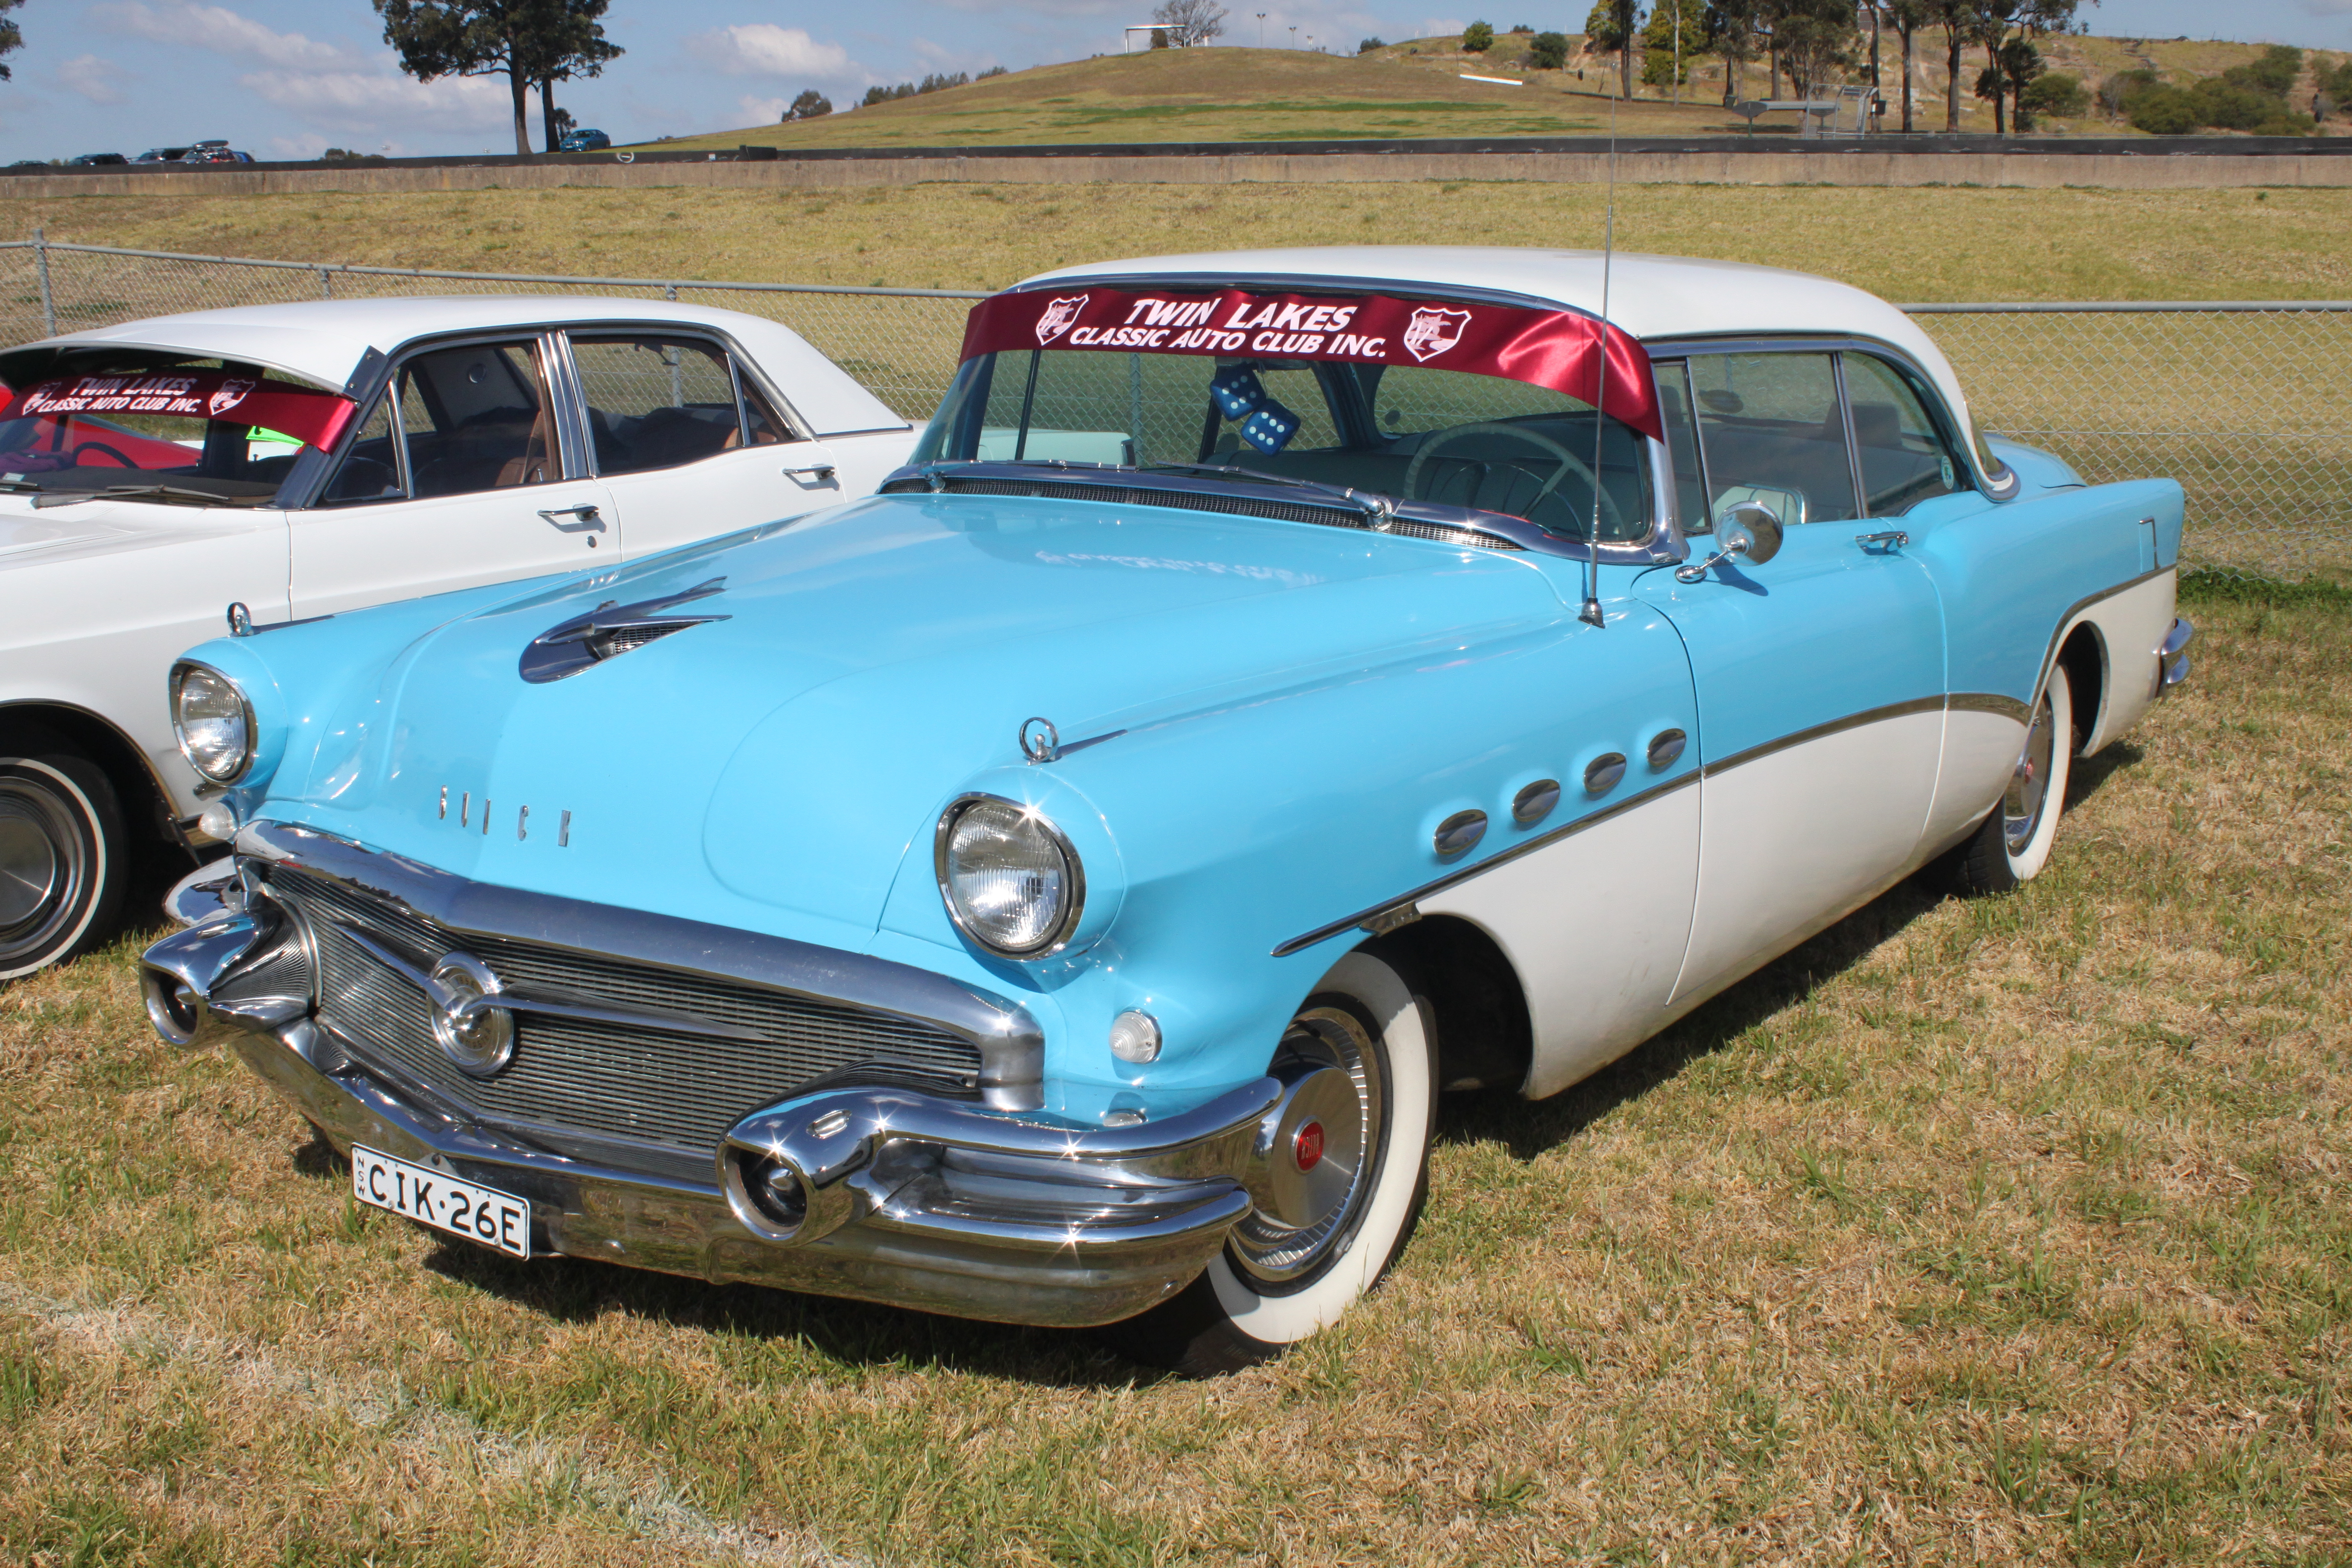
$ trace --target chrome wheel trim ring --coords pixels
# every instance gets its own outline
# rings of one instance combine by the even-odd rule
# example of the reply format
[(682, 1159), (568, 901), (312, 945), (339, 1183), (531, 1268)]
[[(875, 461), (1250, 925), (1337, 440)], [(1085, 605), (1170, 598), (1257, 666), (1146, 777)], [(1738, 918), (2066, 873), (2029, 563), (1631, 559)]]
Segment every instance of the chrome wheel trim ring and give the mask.
[(89, 880), (91, 858), (81, 816), (38, 773), (0, 772), (0, 972), (41, 951), (68, 921)]
[(2054, 727), (2052, 698), (2046, 689), (2036, 705), (2018, 762), (2003, 798), (2003, 835), (2006, 849), (2012, 858), (2024, 854), (2033, 841), (2044, 813), (2054, 755)]
[(1387, 1104), (1385, 1054), (1373, 1026), (1342, 997), (1314, 998), (1292, 1022), (1269, 1069), (1277, 1077), (1321, 1067), (1338, 1068), (1354, 1086), (1358, 1115), (1353, 1128), (1325, 1127), (1324, 1163), (1353, 1163), (1345, 1181), (1327, 1184), (1322, 1212), (1305, 1225), (1292, 1226), (1257, 1211), (1244, 1219), (1231, 1232), (1227, 1255), (1239, 1276), (1262, 1294), (1282, 1294), (1306, 1288), (1348, 1249), (1363, 1220), (1385, 1160)]

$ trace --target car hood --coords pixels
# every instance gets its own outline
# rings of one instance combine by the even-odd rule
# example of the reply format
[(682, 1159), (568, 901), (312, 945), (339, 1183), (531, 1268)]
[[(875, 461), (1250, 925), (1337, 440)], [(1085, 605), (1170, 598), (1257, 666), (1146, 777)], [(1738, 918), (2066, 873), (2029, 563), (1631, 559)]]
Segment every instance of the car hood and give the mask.
[(138, 550), (229, 531), (247, 531), (258, 524), (282, 525), (282, 513), (243, 508), (187, 508), (106, 500), (35, 510), (28, 496), (0, 496), (0, 571), (61, 560)]
[[(1066, 746), (1363, 672), (1396, 658), (1570, 613), (1529, 557), (1337, 528), (1105, 502), (956, 496), (882, 497), (524, 595), (427, 632), (373, 678), (296, 721), (317, 737), (299, 768), (292, 747), (266, 810), (479, 879), (845, 944), (871, 935), (900, 863), (946, 803), (992, 769), (1023, 764), (1017, 736), (1033, 715), (1051, 721)], [(525, 681), (518, 665), (533, 640), (583, 612), (680, 594), (715, 579), (723, 584), (671, 613), (717, 616), (551, 682)]]

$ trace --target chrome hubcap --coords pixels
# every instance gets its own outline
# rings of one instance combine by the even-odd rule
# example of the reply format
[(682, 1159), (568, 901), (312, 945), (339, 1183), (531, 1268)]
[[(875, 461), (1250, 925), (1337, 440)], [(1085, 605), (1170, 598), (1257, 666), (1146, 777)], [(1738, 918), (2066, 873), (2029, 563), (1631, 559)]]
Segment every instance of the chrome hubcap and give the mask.
[(0, 774), (0, 964), (37, 949), (68, 910), (86, 871), (83, 844), (73, 813), (37, 780), (20, 773)]
[(1313, 1005), (1293, 1020), (1269, 1071), (1296, 1087), (1283, 1128), (1271, 1152), (1270, 1203), (1261, 1205), (1232, 1232), (1231, 1257), (1241, 1269), (1264, 1285), (1294, 1284), (1318, 1272), (1351, 1241), (1375, 1181), (1385, 1112), (1382, 1065), (1370, 1029), (1352, 1011), (1339, 1005)]
[(2054, 750), (2054, 730), (2051, 700), (2045, 691), (2035, 709), (2023, 746), (2003, 800), (2003, 826), (2006, 847), (2011, 856), (2022, 854), (2031, 843), (2040, 825), (2046, 803)]

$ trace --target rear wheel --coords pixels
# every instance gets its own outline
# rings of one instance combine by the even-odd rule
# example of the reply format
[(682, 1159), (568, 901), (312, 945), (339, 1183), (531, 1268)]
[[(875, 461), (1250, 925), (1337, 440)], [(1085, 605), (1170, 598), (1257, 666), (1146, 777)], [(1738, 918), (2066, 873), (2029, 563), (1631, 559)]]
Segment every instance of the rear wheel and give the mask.
[(20, 733), (14, 749), (27, 754), (0, 757), (0, 981), (17, 978), (84, 952), (111, 935), (123, 904), (129, 847), (115, 795), (104, 774), (88, 760), (44, 735)]
[(1424, 1205), (1434, 1103), (1432, 1040), (1410, 989), (1388, 963), (1356, 952), (1338, 963), (1292, 1019), (1268, 1069), (1302, 1088), (1272, 1152), (1267, 1200), (1231, 1232), (1226, 1247), (1188, 1288), (1156, 1309), (1103, 1331), (1116, 1347), (1135, 1359), (1192, 1376), (1216, 1375), (1262, 1363), (1333, 1322), (1378, 1282), (1404, 1247)]
[(2063, 808), (2075, 742), (2070, 685), (2063, 664), (2055, 666), (2031, 718), (2021, 750), (2002, 800), (1954, 858), (1954, 871), (1964, 890), (1980, 893), (2006, 892), (2033, 879), (2047, 861)]

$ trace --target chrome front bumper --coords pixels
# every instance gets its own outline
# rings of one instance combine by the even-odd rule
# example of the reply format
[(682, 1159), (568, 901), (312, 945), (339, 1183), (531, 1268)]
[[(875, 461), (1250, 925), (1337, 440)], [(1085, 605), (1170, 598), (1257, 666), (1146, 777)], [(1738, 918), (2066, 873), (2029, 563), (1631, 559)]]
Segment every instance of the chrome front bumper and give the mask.
[(167, 1041), (190, 1046), (224, 1042), (340, 1148), (357, 1144), (518, 1196), (531, 1206), (534, 1249), (725, 1282), (746, 1281), (993, 1321), (1071, 1327), (1119, 1321), (1166, 1299), (1198, 1275), (1265, 1191), (1265, 1165), (1294, 1112), (1297, 1086), (1264, 1077), (1165, 1121), (1108, 1128), (897, 1087), (843, 1087), (788, 1099), (739, 1119), (719, 1144), (707, 1178), (599, 1163), (462, 1113), (387, 1066), (372, 1043), (322, 1025), (310, 996), (270, 985), (271, 966), (302, 932), (265, 900), (238, 909), (233, 870), (207, 868), (173, 892), (172, 912), (198, 922), (152, 945), (142, 963), (151, 1020)]

